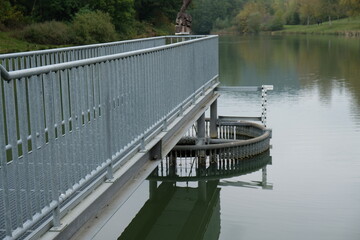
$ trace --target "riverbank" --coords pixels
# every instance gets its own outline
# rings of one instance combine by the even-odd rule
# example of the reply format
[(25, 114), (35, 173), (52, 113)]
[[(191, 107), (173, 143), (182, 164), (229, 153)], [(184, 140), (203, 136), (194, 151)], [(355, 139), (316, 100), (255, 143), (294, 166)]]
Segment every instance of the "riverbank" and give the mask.
[(360, 37), (360, 17), (352, 17), (354, 18), (349, 18), (331, 21), (331, 25), (329, 22), (323, 22), (319, 24), (307, 25), (285, 25), (283, 30), (275, 31), (271, 33), (275, 35), (278, 34), (303, 34), (338, 35), (342, 35), (352, 37)]
[(18, 52), (47, 49), (52, 48), (56, 48), (63, 47), (66, 45), (48, 45), (31, 43), (26, 41), (17, 39), (18, 38), (13, 37), (11, 32), (0, 32), (0, 54)]
[[(34, 42), (25, 40), (19, 33), (21, 30), (18, 29), (14, 30), (7, 30), (9, 29), (2, 30), (0, 27), (0, 54), (40, 50), (65, 47), (77, 45), (82, 45), (80, 44), (66, 44), (68, 45), (61, 44), (57, 45), (51, 44), (41, 44)], [(173, 25), (169, 22), (160, 25), (154, 26), (148, 23), (143, 23), (139, 25), (134, 34), (130, 36), (122, 36), (119, 34), (116, 35), (113, 41), (118, 41), (126, 39), (133, 39), (150, 37), (166, 35), (170, 35), (173, 31)]]

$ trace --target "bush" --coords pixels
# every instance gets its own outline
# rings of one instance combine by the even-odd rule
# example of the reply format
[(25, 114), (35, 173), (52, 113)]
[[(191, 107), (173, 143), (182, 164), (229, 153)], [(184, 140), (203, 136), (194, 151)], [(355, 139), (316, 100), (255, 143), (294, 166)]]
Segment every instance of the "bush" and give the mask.
[(62, 22), (54, 21), (49, 21), (51, 22), (35, 23), (30, 25), (26, 27), (20, 32), (20, 36), (24, 39), (30, 42), (41, 44), (50, 44), (54, 45), (69, 44), (73, 42), (71, 34), (70, 27), (66, 24)]
[(116, 40), (116, 33), (115, 28), (111, 21), (111, 17), (107, 14), (100, 11), (93, 11), (86, 10), (78, 12), (75, 17), (73, 21), (72, 28), (75, 44), (88, 44), (102, 42), (108, 42)]
[(273, 31), (282, 30), (283, 28), (283, 21), (281, 17), (279, 16), (269, 16), (269, 18), (265, 21), (264, 22), (261, 26), (261, 30), (264, 31)]
[(20, 27), (24, 24), (26, 20), (22, 12), (15, 7), (11, 6), (10, 2), (7, 0), (0, 0), (0, 28), (3, 29), (12, 28), (16, 28)]

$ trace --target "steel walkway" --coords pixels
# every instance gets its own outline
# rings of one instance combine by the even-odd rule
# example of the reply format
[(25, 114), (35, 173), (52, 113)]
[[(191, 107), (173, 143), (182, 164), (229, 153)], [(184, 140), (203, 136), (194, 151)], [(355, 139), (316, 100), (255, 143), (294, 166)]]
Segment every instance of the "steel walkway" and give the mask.
[[(55, 237), (61, 238), (70, 236), (103, 205), (145, 164), (149, 164), (149, 159), (154, 160), (152, 166), (169, 152), (191, 124), (199, 118), (218, 96), (214, 91), (218, 83), (218, 36), (168, 36), (162, 37), (24, 53), (0, 55), (0, 216), (0, 238), (10, 239), (21, 238), (36, 238), (50, 229)], [(87, 201), (90, 193), (99, 190), (104, 192), (68, 224), (64, 224), (64, 219), (70, 215), (71, 210)]]

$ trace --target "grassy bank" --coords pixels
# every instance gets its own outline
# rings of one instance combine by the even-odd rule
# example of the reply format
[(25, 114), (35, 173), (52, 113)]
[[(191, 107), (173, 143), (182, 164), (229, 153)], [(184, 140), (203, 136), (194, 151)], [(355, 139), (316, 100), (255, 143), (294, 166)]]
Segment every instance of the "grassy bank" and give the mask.
[(34, 50), (39, 50), (53, 48), (58, 47), (62, 47), (64, 46), (46, 45), (30, 43), (26, 41), (20, 40), (14, 37), (13, 37), (11, 32), (0, 32), (0, 54), (8, 53), (19, 52)]
[[(53, 48), (57, 48), (70, 46), (72, 45), (61, 45), (41, 44), (30, 42), (25, 40), (20, 37), (14, 37), (20, 35), (15, 31), (0, 31), (0, 54), (19, 52), (48, 49)], [(141, 38), (157, 36), (166, 35), (172, 34), (173, 30), (173, 24), (169, 23), (165, 23), (158, 26), (154, 26), (148, 23), (140, 23), (135, 34), (130, 37), (125, 38), (127, 39), (132, 38)], [(119, 34), (114, 41), (120, 40), (124, 40), (124, 36), (123, 38)], [(74, 45), (80, 45), (79, 43)]]
[(283, 30), (278, 31), (274, 31), (273, 34), (325, 34), (340, 35), (355, 36), (360, 37), (360, 17), (352, 17), (354, 18), (349, 18), (337, 20), (332, 21), (332, 23), (324, 22), (320, 24), (306, 25), (285, 25)]

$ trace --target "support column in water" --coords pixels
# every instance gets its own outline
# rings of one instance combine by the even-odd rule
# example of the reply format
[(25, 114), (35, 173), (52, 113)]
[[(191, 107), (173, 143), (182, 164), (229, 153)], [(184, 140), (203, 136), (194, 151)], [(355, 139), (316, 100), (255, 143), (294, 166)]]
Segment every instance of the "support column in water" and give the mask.
[(218, 137), (217, 130), (217, 117), (218, 119), (217, 112), (217, 100), (216, 100), (211, 104), (210, 109), (210, 138), (215, 139), (219, 138)]
[[(197, 145), (204, 145), (205, 143), (205, 133), (206, 129), (205, 122), (205, 113), (203, 113), (197, 121)], [(200, 150), (198, 153), (199, 165), (205, 165), (206, 161), (206, 155), (204, 150)]]

